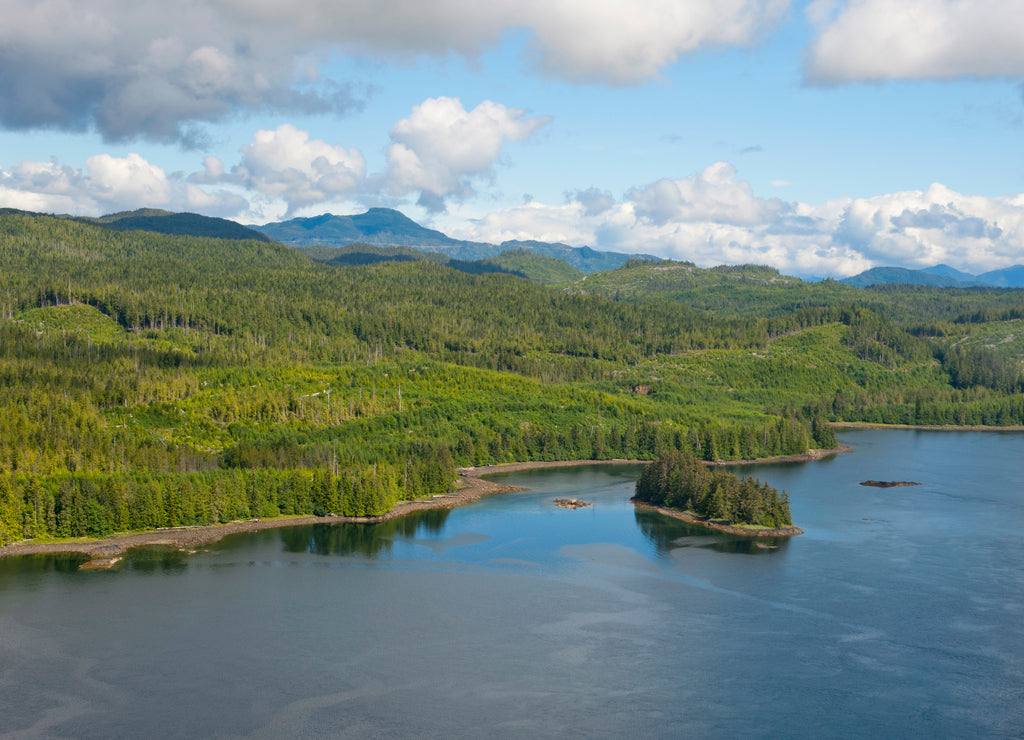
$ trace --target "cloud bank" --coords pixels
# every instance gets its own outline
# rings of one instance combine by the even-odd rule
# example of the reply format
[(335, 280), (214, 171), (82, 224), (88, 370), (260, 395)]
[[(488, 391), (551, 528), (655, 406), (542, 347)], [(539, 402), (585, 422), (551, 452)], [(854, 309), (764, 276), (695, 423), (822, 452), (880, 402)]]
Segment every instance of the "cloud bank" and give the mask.
[[(769, 264), (791, 274), (846, 276), (880, 265), (923, 267), (944, 263), (972, 273), (1024, 263), (1024, 195), (988, 197), (964, 195), (939, 184), (917, 190), (811, 204), (759, 197), (729, 162), (716, 162), (697, 174), (677, 179), (664, 179), (628, 190), (621, 199), (596, 188), (568, 193), (563, 204), (548, 204), (532, 201), (447, 227), (454, 237), (494, 243), (515, 239), (551, 241), (693, 261), (704, 266), (726, 263)], [(386, 175), (364, 177), (365, 164), (360, 152), (309, 138), (308, 133), (286, 125), (272, 131), (258, 131), (232, 168), (209, 156), (195, 173), (170, 174), (135, 153), (119, 159), (105, 154), (88, 158), (85, 169), (77, 170), (57, 162), (24, 162), (0, 173), (0, 201), (4, 206), (44, 212), (100, 214), (146, 206), (232, 217), (247, 223), (259, 219), (260, 208), (273, 201), (287, 208), (286, 216), (366, 193), (368, 182), (387, 189), (393, 180)], [(493, 165), (496, 149), (483, 159), (467, 158), (450, 182), (456, 193), (463, 179)]]
[(719, 162), (692, 176), (675, 180), (662, 180), (629, 191), (617, 202), (592, 189), (573, 193), (563, 205), (532, 203), (488, 214), (457, 233), (461, 238), (498, 242), (513, 239), (538, 239), (688, 260), (704, 266), (731, 263), (768, 264), (793, 274), (847, 276), (881, 264), (917, 268), (945, 263), (966, 271), (978, 272), (1024, 263), (1024, 195), (996, 198), (963, 195), (936, 183), (922, 191), (904, 191), (863, 199), (842, 199), (814, 204), (759, 198), (729, 163)]

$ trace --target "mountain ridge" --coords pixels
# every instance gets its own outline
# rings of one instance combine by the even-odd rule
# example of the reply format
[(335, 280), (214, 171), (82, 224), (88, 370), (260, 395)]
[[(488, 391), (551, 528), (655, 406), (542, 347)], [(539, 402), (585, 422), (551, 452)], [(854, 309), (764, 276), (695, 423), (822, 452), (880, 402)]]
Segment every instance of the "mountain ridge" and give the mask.
[(1024, 287), (1024, 265), (1018, 265), (974, 275), (943, 264), (921, 269), (915, 269), (892, 266), (875, 267), (853, 276), (844, 278), (838, 282), (856, 287), (863, 288), (884, 284), (907, 284), (959, 288), (1017, 288)]
[(454, 239), (437, 230), (426, 228), (399, 211), (386, 208), (371, 208), (364, 213), (344, 216), (327, 213), (307, 218), (299, 218), (249, 227), (284, 244), (295, 247), (324, 246), (342, 247), (355, 242), (384, 247), (402, 246), (443, 253), (453, 259), (465, 261), (475, 261), (495, 258), (509, 250), (525, 250), (564, 261), (581, 272), (588, 273), (616, 268), (633, 258), (659, 259), (653, 256), (600, 251), (587, 246), (577, 247), (555, 242), (509, 240), (498, 244)]

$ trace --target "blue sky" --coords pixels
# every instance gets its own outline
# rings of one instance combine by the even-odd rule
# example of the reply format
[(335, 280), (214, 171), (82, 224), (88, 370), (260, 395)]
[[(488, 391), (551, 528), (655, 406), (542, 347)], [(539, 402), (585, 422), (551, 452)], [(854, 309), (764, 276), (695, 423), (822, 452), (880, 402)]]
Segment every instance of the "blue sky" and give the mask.
[(0, 207), (89, 215), (146, 207), (198, 212), (253, 223), (330, 212), (345, 214), (385, 205), (457, 237), (479, 240), (539, 239), (690, 260), (701, 264), (762, 262), (799, 275), (849, 275), (875, 265), (926, 266), (944, 262), (973, 273), (1024, 263), (1024, 7), (1018, 0), (650, 0), (641, 6), (622, 0), (494, 0), (486, 5), (464, 0), (185, 0), (177, 4), (144, 0), (0, 0), (5, 25), (0, 29)]

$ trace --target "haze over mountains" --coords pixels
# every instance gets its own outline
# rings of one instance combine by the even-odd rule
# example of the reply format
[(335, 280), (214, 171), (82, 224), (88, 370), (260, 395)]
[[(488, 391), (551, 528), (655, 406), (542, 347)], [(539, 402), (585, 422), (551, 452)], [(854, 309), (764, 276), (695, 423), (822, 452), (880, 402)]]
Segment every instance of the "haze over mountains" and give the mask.
[(249, 227), (289, 246), (330, 246), (341, 247), (355, 242), (384, 247), (403, 246), (442, 253), (456, 260), (471, 261), (493, 258), (504, 252), (521, 249), (562, 260), (581, 271), (587, 273), (617, 268), (633, 257), (660, 259), (653, 256), (598, 251), (587, 247), (572, 247), (566, 244), (535, 241), (506, 241), (498, 245), (453, 239), (441, 232), (424, 227), (398, 211), (385, 208), (371, 208), (366, 213), (347, 216), (329, 214)]
[(876, 267), (839, 281), (849, 285), (862, 288), (880, 284), (908, 284), (963, 288), (972, 287), (1024, 287), (1024, 265), (1019, 265), (975, 275), (961, 271), (944, 264), (921, 269), (912, 269), (897, 267)]
[[(507, 241), (498, 245), (453, 239), (442, 232), (424, 227), (395, 209), (371, 208), (366, 213), (347, 216), (328, 214), (249, 227), (287, 245), (300, 247), (319, 246), (341, 247), (355, 242), (385, 247), (403, 246), (442, 253), (456, 260), (473, 261), (493, 258), (504, 252), (520, 249), (562, 260), (585, 273), (615, 269), (632, 257), (661, 259), (650, 255), (603, 252), (586, 247), (572, 247), (566, 244), (535, 241)], [(898, 267), (877, 267), (840, 281), (856, 287), (869, 287), (877, 284), (898, 283), (953, 287), (1024, 287), (1024, 265), (974, 275), (942, 264), (932, 267), (918, 270)]]

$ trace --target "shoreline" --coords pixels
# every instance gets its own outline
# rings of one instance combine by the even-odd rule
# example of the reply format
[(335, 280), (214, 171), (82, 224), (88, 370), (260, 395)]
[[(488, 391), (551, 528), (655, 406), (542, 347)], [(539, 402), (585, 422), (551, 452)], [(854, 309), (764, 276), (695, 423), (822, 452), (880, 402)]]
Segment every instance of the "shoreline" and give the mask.
[(1024, 431), (1024, 425), (995, 426), (979, 425), (921, 425), (899, 424), (887, 424), (863, 422), (832, 422), (828, 425), (834, 429), (857, 429), (884, 430), (888, 429), (934, 431), (960, 431), (1019, 432)]
[(778, 456), (769, 458), (730, 460), (702, 461), (706, 465), (718, 467), (740, 466), (745, 465), (775, 464), (799, 462), (807, 462), (825, 459), (840, 454), (851, 452), (854, 447), (844, 444), (838, 444), (836, 448), (824, 449), (813, 449), (796, 455)]
[(629, 499), (636, 507), (655, 511), (661, 514), (690, 523), (731, 534), (740, 535), (746, 537), (789, 537), (804, 534), (804, 530), (794, 525), (778, 528), (752, 528), (718, 523), (707, 518), (686, 512), (652, 505), (645, 502)]
[[(460, 468), (457, 487), (453, 492), (426, 499), (400, 502), (384, 515), (370, 517), (349, 517), (337, 515), (317, 516), (284, 516), (271, 519), (254, 519), (218, 524), (167, 528), (129, 534), (116, 534), (97, 539), (85, 538), (52, 542), (21, 541), (0, 547), (0, 558), (40, 554), (76, 553), (92, 558), (82, 566), (91, 569), (111, 568), (131, 549), (148, 546), (164, 546), (190, 550), (212, 543), (232, 534), (315, 524), (360, 523), (375, 523), (397, 518), (416, 511), (454, 508), (470, 504), (485, 496), (524, 490), (520, 487), (487, 480), (483, 476), (528, 470), (598, 465), (644, 465), (650, 460), (611, 459), (600, 460), (533, 461)], [(844, 444), (833, 450), (813, 450), (799, 455), (755, 460), (717, 461), (706, 463), (717, 466), (797, 462), (817, 460), (852, 449)]]

